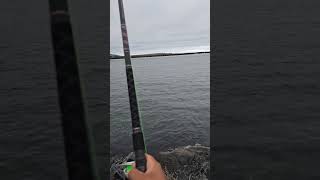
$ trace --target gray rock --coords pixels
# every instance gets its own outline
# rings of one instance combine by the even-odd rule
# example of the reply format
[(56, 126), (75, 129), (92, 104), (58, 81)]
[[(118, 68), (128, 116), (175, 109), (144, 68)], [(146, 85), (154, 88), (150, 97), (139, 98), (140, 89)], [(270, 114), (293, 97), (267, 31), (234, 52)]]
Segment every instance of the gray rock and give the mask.
[(208, 179), (209, 171), (210, 168), (209, 163), (209, 158), (210, 148), (196, 144), (195, 146), (191, 146), (181, 147), (165, 152), (161, 152), (155, 157), (165, 169), (168, 176), (172, 176), (172, 179), (187, 179), (185, 180), (192, 179), (203, 180)]

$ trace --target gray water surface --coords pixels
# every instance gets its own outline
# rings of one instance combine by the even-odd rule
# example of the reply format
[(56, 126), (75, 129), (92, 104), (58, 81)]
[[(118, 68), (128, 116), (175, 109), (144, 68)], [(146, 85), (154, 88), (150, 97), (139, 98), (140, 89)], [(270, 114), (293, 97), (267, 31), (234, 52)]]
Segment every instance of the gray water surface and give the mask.
[[(191, 55), (162, 57), (142, 58), (132, 59), (137, 95), (140, 107), (141, 117), (143, 125), (147, 147), (149, 153), (155, 153), (179, 146), (193, 145), (197, 143), (204, 145), (209, 146), (210, 132), (210, 127), (209, 110), (210, 106), (209, 97), (210, 92), (209, 81), (209, 54), (201, 54), (199, 55)], [(125, 154), (132, 151), (131, 124), (124, 60), (112, 59), (110, 65), (111, 70), (110, 75), (110, 95), (111, 93), (110, 102), (111, 129), (110, 142), (112, 155), (119, 154)]]
[[(67, 180), (67, 173), (59, 106), (58, 101), (57, 86), (51, 39), (48, 1), (36, 0), (29, 1), (5, 0), (0, 2), (0, 85), (0, 169), (1, 179), (12, 180)], [(107, 44), (106, 39), (108, 35), (106, 1), (80, 1), (70, 0), (69, 3), (76, 48), (78, 57), (83, 88), (83, 95), (87, 106), (89, 123), (93, 129), (94, 143), (96, 147), (97, 167), (101, 176), (106, 178), (105, 174), (107, 153), (106, 141), (107, 97), (107, 70), (106, 55)]]
[(273, 0), (263, 1), (245, 0), (241, 1), (235, 0), (219, 0), (215, 2), (214, 15), (214, 40), (216, 48), (212, 72), (213, 73), (214, 121), (214, 144), (216, 148), (215, 161), (216, 179), (223, 180), (271, 180), (319, 179), (320, 175), (318, 163), (320, 159), (319, 150), (320, 124), (319, 120), (320, 116), (320, 64), (319, 60), (320, 54), (320, 22), (319, 1), (313, 0), (306, 1), (292, 0)]

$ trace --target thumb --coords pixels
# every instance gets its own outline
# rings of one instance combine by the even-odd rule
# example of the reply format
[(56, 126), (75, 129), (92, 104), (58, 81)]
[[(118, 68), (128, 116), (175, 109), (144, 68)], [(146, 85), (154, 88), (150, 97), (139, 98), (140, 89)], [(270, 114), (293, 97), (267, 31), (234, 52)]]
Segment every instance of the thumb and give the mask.
[(144, 174), (135, 168), (133, 168), (128, 174), (128, 178), (131, 180), (138, 180), (143, 179), (144, 175)]

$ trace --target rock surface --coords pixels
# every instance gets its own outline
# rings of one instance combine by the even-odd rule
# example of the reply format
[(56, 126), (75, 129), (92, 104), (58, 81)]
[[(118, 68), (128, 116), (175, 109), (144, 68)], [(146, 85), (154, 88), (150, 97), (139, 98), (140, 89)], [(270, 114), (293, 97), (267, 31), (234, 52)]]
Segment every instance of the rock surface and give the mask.
[(210, 148), (196, 144), (195, 146), (191, 146), (181, 147), (165, 152), (161, 152), (155, 157), (160, 163), (165, 170), (167, 174), (170, 179), (178, 179), (185, 180), (193, 179), (202, 180), (209, 179), (209, 174), (210, 164), (209, 166), (210, 159), (209, 155), (210, 151)]

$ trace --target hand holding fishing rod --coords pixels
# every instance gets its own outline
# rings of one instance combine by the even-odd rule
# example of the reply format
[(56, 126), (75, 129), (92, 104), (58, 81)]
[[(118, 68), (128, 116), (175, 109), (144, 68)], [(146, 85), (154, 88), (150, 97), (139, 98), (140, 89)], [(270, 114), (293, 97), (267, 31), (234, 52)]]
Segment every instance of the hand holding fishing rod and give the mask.
[(146, 158), (145, 156), (146, 150), (142, 128), (140, 122), (139, 112), (136, 94), (133, 73), (133, 69), (132, 71), (130, 52), (128, 38), (126, 25), (123, 5), (123, 1), (122, 0), (118, 0), (120, 16), (122, 36), (123, 42), (123, 46), (125, 59), (126, 69), (127, 81), (129, 97), (131, 116), (133, 134), (132, 132), (133, 141), (133, 145), (135, 154), (135, 158), (136, 168), (141, 171), (144, 172), (146, 171)]
[(155, 160), (152, 156), (147, 154), (146, 156), (147, 164), (147, 169), (145, 173), (143, 173), (139, 171), (134, 168), (129, 172), (128, 176), (129, 180), (166, 180), (166, 177), (161, 167), (160, 163)]

